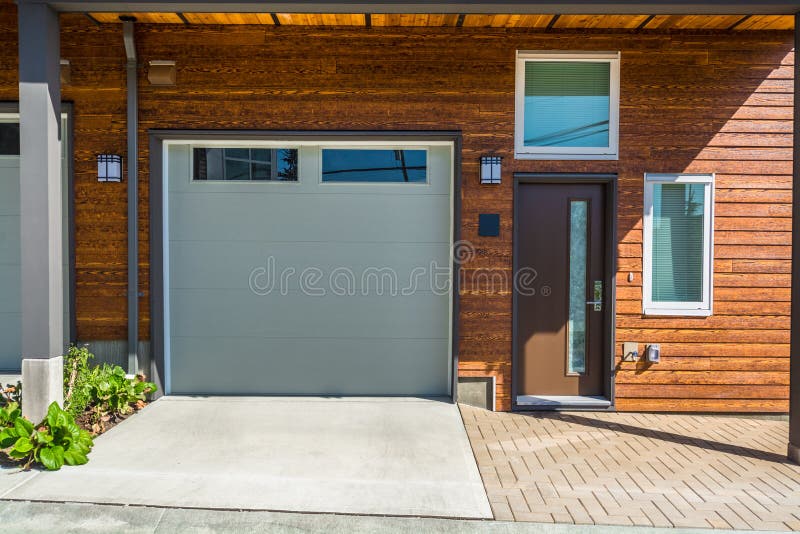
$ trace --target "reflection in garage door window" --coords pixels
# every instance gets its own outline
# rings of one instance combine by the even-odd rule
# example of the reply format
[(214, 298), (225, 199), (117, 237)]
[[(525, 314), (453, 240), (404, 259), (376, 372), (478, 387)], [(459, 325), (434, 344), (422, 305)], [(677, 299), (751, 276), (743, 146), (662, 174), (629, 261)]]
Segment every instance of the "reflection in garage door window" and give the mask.
[(193, 179), (200, 181), (298, 181), (298, 149), (250, 148), (202, 148), (194, 147), (193, 152)]
[(425, 183), (427, 179), (427, 150), (389, 149), (322, 149), (322, 182), (374, 182), (389, 183), (402, 182)]

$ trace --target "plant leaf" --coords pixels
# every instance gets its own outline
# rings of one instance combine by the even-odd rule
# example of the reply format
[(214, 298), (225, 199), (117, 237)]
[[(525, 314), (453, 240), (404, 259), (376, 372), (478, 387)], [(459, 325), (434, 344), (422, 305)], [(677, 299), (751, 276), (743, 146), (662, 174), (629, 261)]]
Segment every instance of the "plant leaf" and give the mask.
[(12, 428), (8, 428), (0, 432), (0, 448), (4, 449), (9, 447), (13, 445), (19, 437), (16, 431)]
[(64, 461), (69, 465), (82, 465), (88, 462), (88, 458), (85, 452), (76, 449), (73, 447), (64, 452)]
[(20, 436), (29, 436), (34, 432), (34, 427), (32, 423), (23, 417), (18, 417), (14, 423), (14, 427)]
[(33, 449), (34, 447), (29, 438), (25, 437), (21, 437), (16, 440), (13, 446), (14, 450), (20, 453), (27, 453)]
[(60, 469), (64, 463), (64, 451), (62, 447), (58, 446), (46, 447), (41, 449), (39, 453), (39, 459), (45, 468), (52, 471)]

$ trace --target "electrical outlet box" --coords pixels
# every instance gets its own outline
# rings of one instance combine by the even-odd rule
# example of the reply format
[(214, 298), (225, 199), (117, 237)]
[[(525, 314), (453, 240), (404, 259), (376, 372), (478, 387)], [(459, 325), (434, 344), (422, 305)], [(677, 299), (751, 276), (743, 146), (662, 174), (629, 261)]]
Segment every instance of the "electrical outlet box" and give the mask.
[(651, 363), (660, 363), (660, 344), (651, 344), (647, 346), (646, 353), (647, 361)]
[(636, 342), (623, 342), (623, 361), (628, 361), (635, 362), (639, 360), (638, 343)]

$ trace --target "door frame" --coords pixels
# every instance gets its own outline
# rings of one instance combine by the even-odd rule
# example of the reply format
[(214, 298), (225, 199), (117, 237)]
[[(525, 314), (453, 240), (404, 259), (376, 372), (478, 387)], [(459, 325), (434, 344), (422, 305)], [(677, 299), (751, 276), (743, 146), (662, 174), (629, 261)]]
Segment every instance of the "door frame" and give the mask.
[(150, 378), (158, 387), (155, 397), (169, 395), (169, 359), (165, 355), (165, 341), (170, 332), (165, 328), (169, 310), (165, 305), (165, 281), (168, 239), (165, 233), (167, 227), (165, 223), (168, 190), (165, 186), (167, 176), (165, 147), (172, 142), (225, 140), (223, 141), (311, 141), (323, 143), (327, 141), (383, 141), (389, 144), (400, 144), (404, 141), (423, 143), (427, 141), (451, 144), (452, 150), (450, 195), (451, 215), (451, 280), (449, 379), (450, 402), (455, 403), (457, 398), (459, 334), (459, 265), (452, 251), (452, 245), (461, 239), (461, 187), (462, 135), (460, 131), (395, 131), (269, 130), (149, 129), (149, 151), (150, 297), (150, 332), (152, 347), (149, 361), (143, 362), (142, 367), (150, 370)]
[(513, 173), (513, 211), (512, 280), (516, 275), (518, 268), (518, 249), (520, 233), (519, 223), (516, 215), (520, 209), (520, 200), (519, 189), (521, 185), (536, 184), (599, 184), (605, 186), (605, 234), (604, 238), (606, 303), (604, 310), (605, 327), (603, 344), (604, 392), (610, 404), (607, 408), (590, 407), (575, 405), (541, 406), (517, 405), (519, 383), (516, 374), (519, 347), (517, 343), (518, 297), (512, 283), (512, 375), (511, 379), (512, 411), (558, 411), (562, 410), (579, 411), (615, 411), (614, 370), (616, 302), (616, 288), (615, 284), (617, 241), (617, 174), (567, 173)]

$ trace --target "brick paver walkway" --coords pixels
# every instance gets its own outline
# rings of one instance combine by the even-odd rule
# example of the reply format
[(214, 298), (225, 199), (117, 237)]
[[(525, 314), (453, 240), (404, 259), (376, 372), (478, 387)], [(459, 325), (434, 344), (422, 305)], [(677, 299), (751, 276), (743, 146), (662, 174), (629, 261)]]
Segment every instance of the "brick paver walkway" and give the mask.
[(789, 423), (780, 420), (684, 415), (582, 412), (521, 414), (495, 413), (463, 405), (461, 411), (496, 520), (506, 520), (588, 524), (776, 530), (800, 530), (800, 467), (785, 460)]

